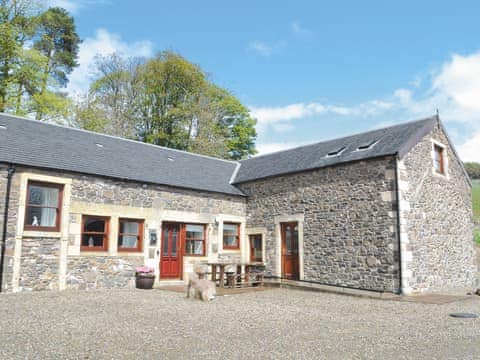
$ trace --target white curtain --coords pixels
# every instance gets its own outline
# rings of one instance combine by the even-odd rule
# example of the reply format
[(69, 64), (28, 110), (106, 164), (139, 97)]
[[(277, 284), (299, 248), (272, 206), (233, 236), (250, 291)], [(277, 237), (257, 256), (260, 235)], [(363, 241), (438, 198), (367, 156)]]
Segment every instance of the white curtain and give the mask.
[(41, 205), (43, 206), (56, 207), (54, 208), (42, 208), (42, 211), (40, 221), (40, 226), (46, 226), (48, 227), (55, 226), (56, 222), (56, 208), (58, 205), (58, 189), (48, 188), (42, 188), (42, 201)]
[[(122, 247), (129, 248), (133, 248), (137, 247), (137, 236), (126, 235), (122, 235)], [(124, 222), (122, 223), (123, 227), (123, 233), (128, 234), (138, 234), (139, 230), (138, 228), (139, 224), (136, 222)]]

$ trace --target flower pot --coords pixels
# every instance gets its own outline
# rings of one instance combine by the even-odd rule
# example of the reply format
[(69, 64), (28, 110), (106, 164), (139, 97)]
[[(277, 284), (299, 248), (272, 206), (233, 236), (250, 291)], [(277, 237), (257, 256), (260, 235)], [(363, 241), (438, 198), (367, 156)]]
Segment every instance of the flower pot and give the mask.
[(136, 283), (136, 288), (141, 289), (152, 289), (154, 284), (155, 276), (152, 274), (136, 274), (136, 278), (135, 285)]

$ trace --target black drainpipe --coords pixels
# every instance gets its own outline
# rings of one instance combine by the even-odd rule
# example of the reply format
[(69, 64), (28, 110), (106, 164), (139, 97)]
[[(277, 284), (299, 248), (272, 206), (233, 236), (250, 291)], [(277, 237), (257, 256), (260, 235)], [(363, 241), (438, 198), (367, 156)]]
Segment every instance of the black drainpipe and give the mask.
[(15, 171), (15, 165), (10, 164), (7, 170), (7, 184), (5, 200), (4, 211), (3, 227), (2, 234), (1, 251), (0, 256), (0, 292), (2, 292), (3, 286), (3, 275), (4, 263), (6, 244), (7, 230), (8, 214), (10, 198), (11, 186), (11, 180)]
[(397, 226), (398, 248), (398, 279), (399, 283), (398, 294), (402, 295), (402, 270), (401, 259), (402, 261), (401, 252), (401, 226), (400, 221), (401, 217), (400, 210), (400, 198), (399, 179), (398, 172), (399, 174), (398, 162), (398, 158), (395, 158), (395, 176), (396, 198)]

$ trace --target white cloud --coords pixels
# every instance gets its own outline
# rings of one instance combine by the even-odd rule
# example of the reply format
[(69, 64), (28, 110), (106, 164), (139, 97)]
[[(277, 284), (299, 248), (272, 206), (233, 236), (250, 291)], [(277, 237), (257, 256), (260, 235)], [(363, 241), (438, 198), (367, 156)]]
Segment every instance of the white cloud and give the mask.
[(92, 68), (96, 54), (104, 56), (109, 54), (116, 53), (122, 54), (128, 56), (150, 56), (153, 52), (153, 44), (149, 41), (140, 41), (132, 43), (125, 43), (118, 34), (113, 34), (104, 29), (98, 29), (94, 37), (87, 38), (80, 44), (79, 51), (79, 66), (71, 73), (69, 83), (66, 90), (72, 95), (84, 93), (88, 90), (89, 83), (92, 77)]
[(247, 49), (247, 50), (255, 52), (260, 55), (265, 57), (269, 57), (270, 56), (274, 53), (279, 51), (286, 47), (287, 45), (286, 41), (281, 40), (273, 43), (268, 43), (256, 40), (248, 44)]
[(297, 147), (303, 145), (303, 143), (297, 142), (275, 142), (273, 143), (258, 144), (257, 143), (256, 148), (258, 152), (257, 156), (271, 153), (289, 149)]
[(249, 49), (253, 50), (259, 54), (267, 57), (271, 55), (272, 51), (272, 47), (263, 42), (258, 41), (254, 41), (250, 43), (248, 47)]
[(324, 112), (325, 110), (324, 106), (318, 103), (311, 103), (309, 104), (299, 103), (284, 106), (276, 107), (251, 107), (251, 112), (253, 116), (257, 119), (260, 124), (267, 124), (291, 120), (309, 116), (320, 113)]
[(89, 6), (93, 6), (105, 4), (110, 2), (107, 0), (47, 0), (45, 4), (49, 7), (60, 7), (65, 9), (71, 13), (75, 13), (82, 8), (88, 7)]
[(285, 131), (294, 129), (292, 121), (313, 116), (330, 114), (342, 116), (368, 116), (373, 115), (391, 108), (394, 105), (390, 102), (378, 100), (366, 102), (353, 107), (348, 107), (329, 104), (323, 104), (315, 102), (309, 103), (297, 103), (284, 106), (274, 107), (260, 107), (250, 106), (252, 116), (257, 119), (259, 132), (263, 132), (270, 127), (277, 131)]
[(467, 161), (480, 162), (480, 132), (478, 133), (462, 144), (458, 147), (459, 156), (463, 161)]
[(293, 34), (299, 37), (309, 37), (313, 35), (313, 32), (304, 27), (298, 22), (293, 22), (291, 25), (291, 29)]
[(458, 139), (468, 138), (468, 140), (457, 140), (456, 146), (463, 161), (480, 161), (480, 52), (467, 55), (453, 54), (442, 66), (431, 72), (429, 76), (423, 77), (416, 76), (410, 88), (398, 88), (393, 94), (382, 99), (375, 99), (351, 106), (342, 106), (326, 103), (298, 103), (276, 107), (251, 107), (251, 114), (257, 118), (260, 137), (265, 130), (270, 129), (276, 131), (291, 130), (294, 125), (293, 121), (313, 116), (335, 115), (356, 118), (381, 118), (381, 125), (390, 125), (400, 120), (409, 119), (433, 115), (438, 108), (442, 120), (448, 124), (455, 124), (460, 125), (449, 130), (453, 138)]

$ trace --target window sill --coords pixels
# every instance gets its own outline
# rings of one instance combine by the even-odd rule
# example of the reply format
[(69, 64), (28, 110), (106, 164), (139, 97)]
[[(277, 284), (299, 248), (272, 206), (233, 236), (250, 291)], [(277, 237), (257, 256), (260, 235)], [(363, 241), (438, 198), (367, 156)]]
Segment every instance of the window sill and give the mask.
[(34, 237), (49, 238), (61, 238), (62, 235), (61, 232), (53, 231), (40, 231), (24, 230), (22, 234), (22, 237), (31, 237), (36, 238)]
[(444, 180), (449, 180), (449, 178), (448, 173), (440, 173), (435, 170), (433, 170), (433, 176), (437, 178), (446, 179)]
[(78, 256), (110, 256), (110, 254), (106, 251), (80, 251), (80, 255)]
[(144, 252), (136, 252), (120, 251), (115, 254), (110, 255), (113, 257), (144, 257)]
[(116, 252), (121, 253), (143, 253), (143, 250), (134, 248), (124, 248), (120, 249), (120, 248), (116, 250), (118, 251)]

